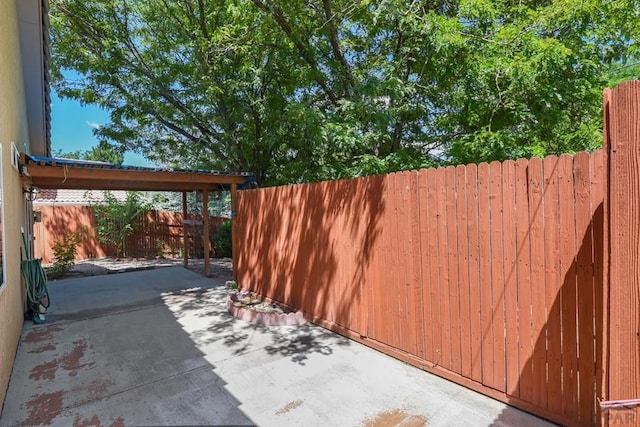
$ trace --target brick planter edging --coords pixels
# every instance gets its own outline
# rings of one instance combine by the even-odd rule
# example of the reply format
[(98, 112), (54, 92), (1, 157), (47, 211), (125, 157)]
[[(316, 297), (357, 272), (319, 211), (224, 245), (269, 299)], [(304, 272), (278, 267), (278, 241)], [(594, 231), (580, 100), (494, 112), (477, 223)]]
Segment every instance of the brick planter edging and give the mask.
[(235, 317), (241, 320), (256, 324), (267, 326), (294, 326), (304, 324), (306, 321), (301, 310), (290, 313), (269, 313), (259, 312), (242, 307), (235, 306), (234, 303), (239, 301), (237, 300), (238, 293), (234, 292), (227, 295), (226, 304), (228, 312)]

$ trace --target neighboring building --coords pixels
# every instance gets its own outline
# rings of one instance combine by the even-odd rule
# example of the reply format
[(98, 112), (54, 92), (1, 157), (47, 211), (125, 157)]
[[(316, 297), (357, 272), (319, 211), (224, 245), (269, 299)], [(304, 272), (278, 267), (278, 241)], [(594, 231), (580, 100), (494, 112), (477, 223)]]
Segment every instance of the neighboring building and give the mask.
[(0, 403), (4, 400), (23, 324), (25, 292), (22, 285), (20, 268), (22, 243), (21, 230), (26, 231), (29, 242), (32, 218), (31, 203), (25, 195), (19, 171), (18, 151), (43, 156), (50, 156), (50, 105), (48, 75), (48, 41), (47, 0), (3, 0), (0, 6), (0, 177), (1, 184), (0, 199), (0, 235), (2, 240), (0, 290)]

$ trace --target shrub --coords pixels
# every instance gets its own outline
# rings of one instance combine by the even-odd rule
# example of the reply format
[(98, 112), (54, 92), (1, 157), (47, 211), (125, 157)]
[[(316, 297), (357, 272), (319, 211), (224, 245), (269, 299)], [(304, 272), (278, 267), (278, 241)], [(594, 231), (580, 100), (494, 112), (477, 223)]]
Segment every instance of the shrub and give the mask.
[(216, 257), (232, 257), (232, 225), (231, 220), (225, 220), (219, 227), (213, 239), (213, 244), (215, 251)]
[(155, 249), (156, 257), (163, 258), (165, 254), (165, 243), (163, 240), (159, 239), (155, 241)]
[(77, 249), (82, 239), (86, 234), (86, 227), (81, 227), (80, 229), (63, 237), (62, 241), (58, 241), (53, 245), (54, 259), (53, 265), (46, 270), (48, 277), (52, 279), (64, 277), (73, 267), (75, 264), (75, 257), (77, 253)]

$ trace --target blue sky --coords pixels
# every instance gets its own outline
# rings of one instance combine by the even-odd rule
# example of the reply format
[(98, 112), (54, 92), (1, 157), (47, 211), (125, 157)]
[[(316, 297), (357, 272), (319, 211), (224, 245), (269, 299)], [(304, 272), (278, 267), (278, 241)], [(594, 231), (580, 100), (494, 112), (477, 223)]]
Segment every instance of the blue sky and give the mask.
[[(109, 113), (95, 106), (84, 106), (74, 100), (66, 99), (62, 100), (52, 91), (51, 111), (52, 117), (51, 131), (52, 151), (72, 152), (78, 150), (86, 151), (97, 145), (98, 141), (92, 132), (94, 128), (109, 122)], [(128, 151), (125, 155), (124, 164), (136, 166), (153, 166), (150, 162), (140, 155)]]

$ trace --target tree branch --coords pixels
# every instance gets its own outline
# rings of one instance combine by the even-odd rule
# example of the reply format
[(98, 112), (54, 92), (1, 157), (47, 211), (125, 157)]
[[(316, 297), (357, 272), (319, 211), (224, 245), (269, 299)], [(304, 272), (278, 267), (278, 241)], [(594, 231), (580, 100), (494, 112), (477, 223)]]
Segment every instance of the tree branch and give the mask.
[(198, 119), (193, 111), (175, 96), (155, 75), (138, 50), (128, 34), (125, 43), (130, 52), (140, 65), (138, 66), (128, 59), (123, 58), (128, 65), (134, 69), (136, 69), (151, 82), (158, 92), (158, 94), (188, 118), (197, 129), (204, 135), (214, 136), (214, 132)]
[(315, 81), (322, 89), (334, 106), (338, 106), (338, 98), (331, 88), (328, 86), (327, 81), (324, 75), (320, 70), (317, 62), (313, 56), (306, 47), (295, 35), (291, 27), (285, 18), (282, 11), (278, 6), (274, 5), (272, 0), (266, 0), (268, 5), (260, 0), (251, 0), (259, 9), (273, 17), (273, 18), (281, 29), (294, 44), (299, 54), (311, 69), (313, 73)]
[(329, 37), (333, 52), (335, 56), (342, 65), (345, 78), (345, 89), (348, 93), (348, 89), (355, 87), (355, 80), (351, 71), (351, 68), (344, 55), (340, 47), (338, 34), (335, 22), (335, 16), (331, 9), (331, 0), (323, 0), (323, 6), (329, 31)]

